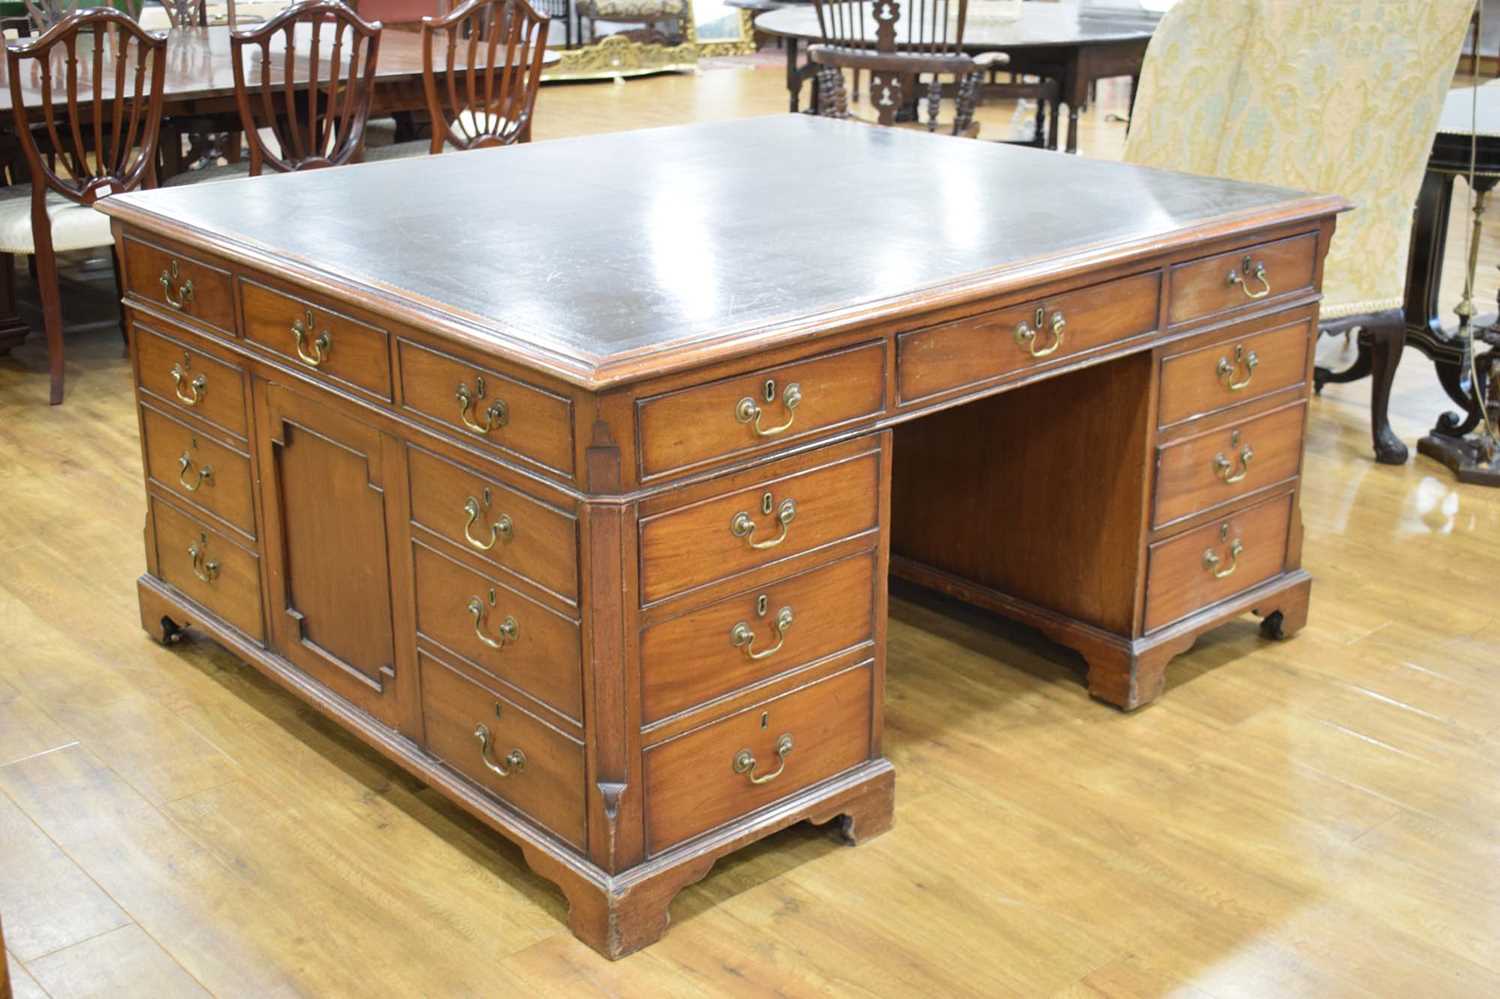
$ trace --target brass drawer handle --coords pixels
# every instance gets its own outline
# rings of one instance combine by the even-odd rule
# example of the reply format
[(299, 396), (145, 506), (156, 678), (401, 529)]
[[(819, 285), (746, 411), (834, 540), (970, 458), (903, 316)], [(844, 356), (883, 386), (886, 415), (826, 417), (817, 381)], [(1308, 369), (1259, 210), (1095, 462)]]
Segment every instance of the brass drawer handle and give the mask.
[(526, 757), (519, 748), (513, 748), (505, 758), (503, 765), (495, 762), (491, 753), (491, 735), (488, 727), (481, 723), (475, 726), (474, 734), (480, 745), (481, 758), (486, 768), (501, 778), (506, 778), (525, 769)]
[(473, 415), (473, 408), (476, 401), (484, 399), (487, 391), (483, 377), (476, 376), (475, 389), (472, 393), (465, 383), (461, 382), (456, 389), (456, 398), (460, 405), (460, 418), (464, 426), (479, 434), (486, 434), (508, 424), (508, 406), (503, 400), (497, 399), (486, 408), (483, 415), (483, 422), (476, 422)]
[(777, 507), (776, 519), (780, 526), (780, 534), (776, 537), (765, 541), (755, 542), (752, 536), (757, 527), (747, 511), (739, 511), (732, 520), (730, 527), (732, 534), (736, 537), (744, 539), (749, 547), (756, 550), (765, 550), (777, 547), (787, 538), (789, 526), (796, 516), (797, 509), (794, 499), (788, 498)]
[(200, 373), (188, 383), (189, 393), (183, 392), (183, 383), (189, 374), (182, 363), (174, 364), (171, 371), (176, 397), (187, 406), (196, 406), (202, 401), (206, 388), (206, 377)]
[(206, 534), (200, 534), (200, 539), (189, 544), (188, 549), (194, 575), (203, 582), (210, 583), (216, 579), (221, 568), (218, 560), (205, 560), (207, 539)]
[(189, 492), (195, 492), (205, 485), (213, 485), (213, 470), (211, 465), (203, 465), (198, 468), (196, 477), (190, 480), (187, 474), (193, 463), (190, 452), (184, 451), (179, 460), (179, 484)]
[(174, 286), (180, 277), (179, 264), (175, 258), (170, 260), (169, 267), (163, 270), (159, 278), (159, 282), (163, 290), (165, 300), (169, 306), (180, 311), (185, 309), (192, 303), (194, 295), (193, 281), (189, 279), (177, 287), (174, 295)]
[(1033, 324), (1022, 321), (1016, 328), (1015, 337), (1017, 344), (1033, 358), (1043, 358), (1056, 352), (1063, 344), (1067, 324), (1064, 315), (1060, 310), (1053, 313), (1050, 324), (1052, 337), (1046, 346), (1037, 346), (1038, 331), (1046, 324), (1045, 308), (1037, 308)]
[(518, 640), (519, 635), (517, 621), (513, 616), (507, 615), (497, 629), (498, 638), (492, 638), (484, 632), (484, 623), (487, 611), (482, 600), (476, 596), (469, 601), (467, 607), (474, 620), (474, 633), (481, 642), (493, 649), (503, 650), (505, 646)]
[(317, 368), (326, 361), (331, 350), (331, 333), (326, 329), (320, 332), (312, 341), (312, 353), (307, 352), (306, 343), (315, 326), (313, 315), (310, 309), (305, 309), (304, 318), (294, 321), (290, 329), (293, 336), (297, 358), (310, 367)]
[[(1248, 299), (1256, 300), (1264, 298), (1271, 294), (1272, 289), (1268, 281), (1266, 264), (1262, 261), (1255, 261), (1247, 254), (1243, 259), (1239, 270), (1230, 270), (1227, 279), (1228, 286), (1239, 286)], [(1259, 291), (1252, 291), (1249, 286), (1249, 280), (1257, 280), (1262, 286)]]
[(743, 749), (737, 753), (732, 762), (733, 773), (747, 775), (751, 784), (758, 785), (767, 783), (777, 778), (785, 769), (787, 757), (793, 748), (793, 740), (790, 733), (785, 733), (777, 740), (776, 749), (779, 765), (775, 771), (757, 777), (755, 771), (757, 764), (756, 758), (749, 749)]
[[(1215, 579), (1226, 579), (1236, 571), (1238, 559), (1245, 548), (1239, 538), (1228, 544), (1229, 559), (1227, 565), (1222, 565), (1224, 559), (1212, 549), (1205, 550), (1202, 561), (1204, 569), (1212, 574)], [(1220, 526), (1220, 543), (1227, 542), (1230, 526), (1227, 522)]]
[[(488, 541), (474, 535), (471, 529), (481, 514), (481, 505), (479, 500), (472, 496), (467, 498), (464, 509), (468, 516), (463, 532), (466, 540), (473, 548), (482, 551), (490, 551), (502, 536), (508, 541), (513, 538), (513, 523), (509, 516), (503, 514), (496, 520), (490, 524), (490, 533)], [(484, 506), (488, 507), (488, 494)]]
[[(1258, 364), (1258, 355), (1253, 351), (1247, 353), (1242, 345), (1236, 345), (1233, 352), (1233, 362), (1228, 356), (1221, 356), (1216, 367), (1216, 371), (1222, 384), (1231, 391), (1239, 391), (1247, 387), (1252, 380), (1254, 371)], [(1245, 372), (1239, 380), (1234, 379), (1236, 371), (1241, 369)]]
[(1249, 465), (1254, 456), (1254, 450), (1248, 445), (1244, 445), (1239, 454), (1240, 467), (1238, 471), (1233, 471), (1233, 462), (1221, 452), (1216, 454), (1213, 463), (1215, 472), (1222, 482), (1229, 484), (1235, 484), (1245, 479), (1249, 472)]
[[(799, 406), (802, 397), (799, 383), (792, 383), (786, 386), (781, 396), (782, 404), (787, 413), (785, 422), (773, 427), (763, 427), (761, 423), (764, 411), (754, 398), (747, 396), (743, 398), (736, 404), (735, 413), (736, 420), (743, 424), (752, 424), (753, 431), (759, 437), (769, 437), (779, 435), (792, 427), (795, 419), (795, 410)], [(775, 392), (774, 382), (768, 381), (766, 394), (768, 402), (773, 400)]]
[(751, 661), (763, 660), (777, 653), (784, 645), (787, 632), (795, 619), (790, 606), (779, 609), (773, 625), (777, 640), (774, 645), (759, 652), (753, 650), (756, 637), (749, 624), (743, 621), (736, 623), (730, 633), (731, 644), (744, 652), (746, 658)]

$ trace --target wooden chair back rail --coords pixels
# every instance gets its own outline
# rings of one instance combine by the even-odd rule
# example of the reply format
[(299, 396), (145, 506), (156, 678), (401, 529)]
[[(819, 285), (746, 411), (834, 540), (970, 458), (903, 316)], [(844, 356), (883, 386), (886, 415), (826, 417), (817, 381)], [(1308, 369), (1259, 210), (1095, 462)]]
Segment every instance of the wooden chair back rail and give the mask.
[(173, 27), (207, 26), (206, 0), (163, 0), (163, 6), (169, 21)]
[[(814, 0), (824, 43), (855, 48), (872, 48), (880, 52), (906, 52), (935, 55), (956, 55), (961, 53), (967, 13), (968, 0), (884, 0)], [(874, 25), (873, 35), (869, 23)]]
[[(250, 175), (258, 175), (265, 166), (281, 173), (350, 163), (360, 153), (372, 97), (381, 28), (380, 22), (366, 22), (340, 0), (304, 0), (289, 7), (256, 29), (230, 34), (236, 103), (250, 148)], [(247, 48), (257, 67), (258, 79), (253, 86), (247, 81)], [(306, 54), (299, 55), (296, 38), (304, 25), (309, 36)], [(297, 83), (298, 62), (306, 65), (306, 85)], [(273, 151), (259, 129), (269, 129), (278, 147)], [(322, 42), (331, 35), (331, 49), (325, 60)], [(273, 40), (280, 37), (283, 51), (273, 54)], [(282, 63), (279, 74), (273, 59), (279, 55)]]
[[(38, 188), (38, 204), (47, 189), (81, 204), (91, 204), (100, 197), (142, 186), (155, 186), (155, 153), (159, 135), (167, 37), (146, 32), (126, 15), (108, 8), (72, 13), (31, 43), (6, 49), (14, 127)], [(20, 83), (28, 72), (39, 82), (42, 100), (35, 114), (27, 113)], [(59, 109), (52, 94), (59, 85), (66, 105)], [(104, 67), (105, 50), (114, 52), (108, 72)]]
[[(422, 19), (424, 89), (433, 126), (432, 153), (440, 153), (446, 141), (462, 150), (529, 141), (531, 116), (539, 87), (549, 21), (523, 0), (471, 0), (442, 17)], [(441, 37), (446, 47), (440, 84), (434, 50)], [(457, 57), (461, 47), (467, 52), (461, 69)]]

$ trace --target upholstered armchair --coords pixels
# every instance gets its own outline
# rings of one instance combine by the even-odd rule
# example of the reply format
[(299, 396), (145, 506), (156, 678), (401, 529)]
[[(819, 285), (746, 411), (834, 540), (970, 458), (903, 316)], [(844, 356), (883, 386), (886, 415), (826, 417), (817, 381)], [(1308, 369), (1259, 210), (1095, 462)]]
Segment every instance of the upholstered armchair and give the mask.
[(1450, 86), (1475, 0), (1182, 0), (1167, 13), (1149, 45), (1124, 155), (1128, 162), (1346, 196), (1356, 207), (1341, 217), (1324, 267), (1322, 333), (1360, 332), (1362, 357), (1373, 368), (1372, 433), (1377, 461), (1400, 465), (1408, 451), (1392, 432), (1386, 414), (1391, 383), (1404, 344), (1405, 326), (1401, 309), (1413, 211), (1444, 99)]

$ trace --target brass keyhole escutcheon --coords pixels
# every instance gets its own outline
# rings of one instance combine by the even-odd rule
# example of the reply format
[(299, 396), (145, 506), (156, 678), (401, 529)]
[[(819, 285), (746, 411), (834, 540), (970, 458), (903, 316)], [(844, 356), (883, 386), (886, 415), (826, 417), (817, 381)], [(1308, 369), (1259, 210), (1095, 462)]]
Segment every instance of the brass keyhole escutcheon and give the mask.
[(1063, 312), (1059, 310), (1053, 311), (1050, 322), (1051, 337), (1045, 345), (1039, 344), (1039, 332), (1049, 326), (1045, 306), (1039, 306), (1036, 310), (1031, 323), (1024, 321), (1017, 325), (1015, 332), (1015, 339), (1018, 345), (1033, 358), (1042, 358), (1054, 353), (1063, 345), (1067, 324)]
[(731, 629), (730, 640), (732, 645), (741, 649), (748, 661), (763, 660), (777, 653), (784, 645), (787, 633), (794, 621), (794, 614), (790, 606), (784, 606), (779, 610), (773, 623), (773, 630), (776, 636), (775, 644), (758, 652), (753, 649), (757, 637), (750, 625), (744, 621), (737, 622)]
[[(1222, 384), (1230, 391), (1241, 391), (1250, 384), (1255, 370), (1258, 364), (1258, 355), (1253, 351), (1247, 352), (1244, 346), (1240, 344), (1235, 346), (1232, 353), (1232, 359), (1228, 356), (1220, 356), (1216, 366), (1216, 372)], [(1243, 376), (1236, 378), (1236, 373), (1243, 371)]]
[[(206, 390), (206, 376), (199, 374), (189, 380), (191, 361), (190, 355), (184, 351), (182, 362), (174, 364), (170, 372), (174, 385), (174, 391), (178, 400), (191, 407), (200, 403)], [(185, 380), (187, 384), (187, 391), (183, 390)]]
[[(1272, 289), (1267, 276), (1267, 267), (1264, 261), (1256, 261), (1249, 255), (1245, 255), (1238, 270), (1230, 269), (1226, 282), (1231, 286), (1238, 286), (1249, 299), (1256, 300), (1264, 298), (1271, 294)], [(1259, 289), (1254, 290), (1249, 286), (1252, 281), (1260, 285)]]
[[(326, 328), (313, 336), (315, 323), (313, 314), (310, 309), (305, 309), (303, 318), (294, 321), (290, 328), (293, 337), (296, 354), (300, 361), (310, 367), (316, 368), (326, 361), (331, 350), (331, 334)], [(312, 349), (308, 349), (309, 337)]]
[(460, 419), (463, 425), (474, 432), (485, 435), (508, 424), (509, 416), (508, 406), (504, 400), (496, 399), (487, 406), (480, 418), (476, 420), (474, 412), (475, 405), (486, 397), (487, 389), (484, 378), (477, 374), (474, 379), (474, 388), (471, 392), (466, 382), (460, 382), (456, 390), (456, 398), (460, 405)]
[[(736, 420), (743, 424), (749, 424), (757, 437), (771, 437), (783, 433), (792, 427), (795, 419), (795, 411), (802, 401), (802, 392), (798, 383), (788, 383), (781, 393), (781, 404), (787, 415), (783, 423), (773, 426), (763, 426), (764, 408), (753, 397), (748, 395), (740, 399), (734, 410)], [(766, 406), (773, 404), (776, 398), (777, 388), (774, 380), (768, 379), (763, 383), (761, 393)]]
[(164, 298), (168, 305), (177, 310), (182, 311), (192, 302), (194, 294), (193, 280), (189, 279), (179, 285), (180, 271), (179, 263), (175, 258), (170, 260), (169, 265), (159, 276), (159, 282), (163, 290)]
[(490, 489), (486, 486), (481, 493), (482, 499), (471, 496), (466, 498), (463, 509), (467, 516), (463, 531), (465, 539), (470, 546), (481, 551), (490, 551), (502, 537), (509, 542), (514, 536), (513, 522), (507, 514), (501, 514), (489, 523), (489, 539), (483, 538), (483, 527), (478, 537), (473, 532), (473, 527), (480, 518), (482, 511), (487, 512), (491, 506), (492, 498)]
[(1230, 543), (1229, 536), (1231, 528), (1228, 521), (1220, 524), (1219, 537), (1220, 545), (1227, 544), (1227, 560), (1212, 549), (1205, 550), (1202, 561), (1203, 568), (1216, 579), (1224, 579), (1236, 572), (1238, 559), (1244, 550), (1244, 545), (1238, 538)]
[(764, 550), (776, 547), (786, 540), (791, 522), (795, 519), (797, 508), (795, 500), (789, 497), (776, 506), (773, 495), (768, 492), (761, 495), (761, 510), (764, 515), (771, 515), (773, 508), (775, 518), (780, 527), (780, 533), (774, 538), (758, 542), (752, 539), (757, 526), (748, 511), (737, 512), (731, 520), (730, 531), (736, 537), (744, 539), (749, 547), (756, 550)]
[(192, 570), (195, 576), (203, 582), (210, 583), (216, 579), (220, 570), (220, 565), (218, 561), (207, 558), (207, 545), (208, 541), (206, 533), (200, 533), (199, 538), (189, 544), (187, 551), (190, 557)]

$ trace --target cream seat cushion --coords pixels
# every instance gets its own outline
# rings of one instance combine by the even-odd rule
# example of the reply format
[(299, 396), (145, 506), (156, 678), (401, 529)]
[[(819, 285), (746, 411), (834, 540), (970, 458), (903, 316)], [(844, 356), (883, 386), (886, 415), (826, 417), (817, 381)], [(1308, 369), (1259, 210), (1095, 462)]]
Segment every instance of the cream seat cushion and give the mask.
[[(108, 217), (90, 206), (80, 205), (50, 191), (47, 197), (47, 212), (51, 222), (53, 251), (62, 252), (112, 245), (113, 240)], [(0, 252), (27, 255), (36, 253), (31, 223), (32, 190), (30, 185), (0, 187)]]
[(1442, 108), (1474, 7), (1472, 0), (1180, 0), (1162, 19), (1149, 45), (1126, 146), (1127, 162), (1344, 196), (1357, 206), (1341, 217), (1324, 267), (1324, 320), (1400, 307), (1403, 298), (1412, 213)]

